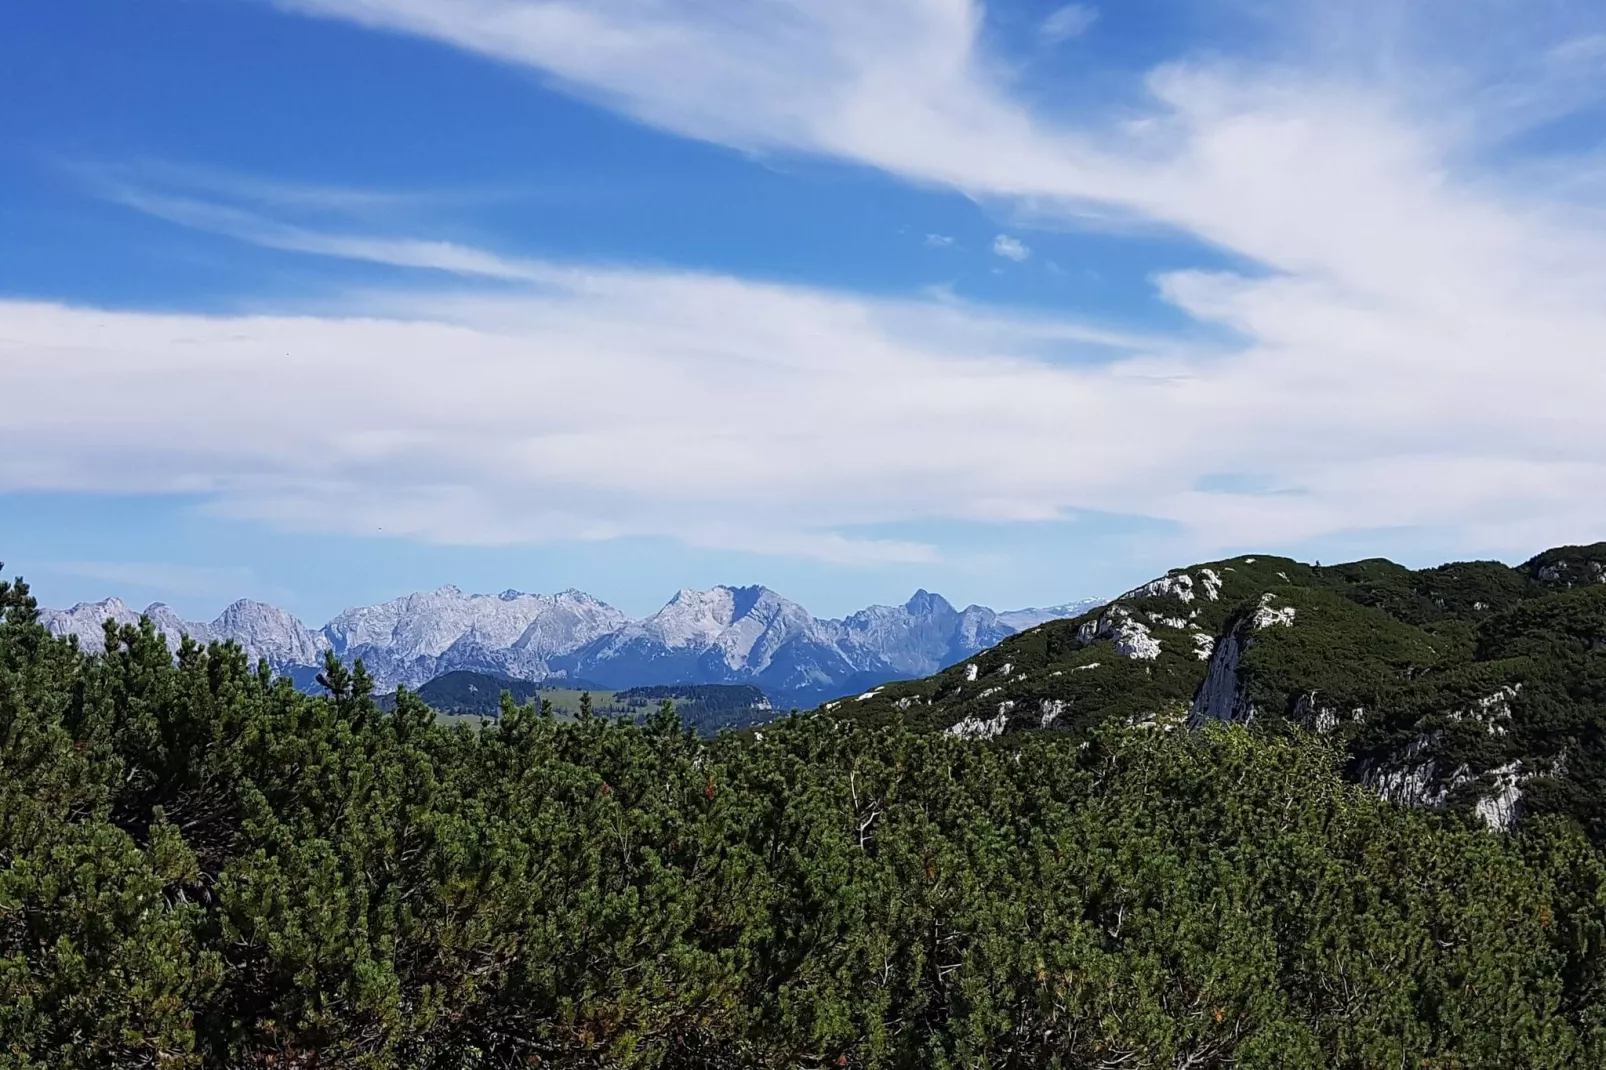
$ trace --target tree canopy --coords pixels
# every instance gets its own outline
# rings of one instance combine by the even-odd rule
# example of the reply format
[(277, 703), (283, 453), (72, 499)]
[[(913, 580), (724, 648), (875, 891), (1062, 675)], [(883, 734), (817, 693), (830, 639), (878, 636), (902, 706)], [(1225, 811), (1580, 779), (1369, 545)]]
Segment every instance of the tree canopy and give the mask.
[(106, 654), (91, 656), (40, 628), (26, 584), (0, 584), (0, 1068), (338, 1067), (437, 1070), (542, 1066), (701, 1067), (1570, 1067), (1606, 1064), (1606, 861), (1573, 822), (1542, 816), (1508, 837), (1461, 814), (1397, 807), (1341, 777), (1344, 750), (1318, 735), (1214, 725), (1198, 732), (1108, 726), (1085, 733), (1028, 733), (977, 743), (899, 723), (806, 713), (739, 736), (698, 739), (667, 706), (638, 725), (588, 715), (567, 723), (511, 701), (480, 731), (444, 726), (411, 694), (380, 711), (363, 668), (327, 662), (316, 698), (249, 666), (238, 647), (185, 643), (174, 658), (150, 624), (108, 630)]

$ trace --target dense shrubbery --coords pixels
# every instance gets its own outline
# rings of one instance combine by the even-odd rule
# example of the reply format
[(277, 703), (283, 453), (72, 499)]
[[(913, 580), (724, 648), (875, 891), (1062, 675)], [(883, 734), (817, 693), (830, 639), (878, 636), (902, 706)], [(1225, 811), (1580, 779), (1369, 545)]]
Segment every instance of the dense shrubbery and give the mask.
[(1338, 755), (1314, 737), (1259, 738), (1236, 726), (1195, 733), (1029, 734), (981, 745), (907, 728), (804, 715), (742, 739), (698, 740), (666, 712), (637, 727), (588, 718), (567, 725), (512, 706), (482, 732), (438, 727), (416, 698), (377, 711), (362, 673), (327, 667), (328, 698), (311, 698), (249, 669), (236, 648), (185, 646), (175, 662), (149, 627), (111, 633), (106, 657), (88, 657), (37, 627), (24, 586), (0, 588), (0, 1067), (273, 1066), (454, 1068), (532, 1066), (1565, 1067), (1606, 1064), (1606, 863), (1578, 832), (1537, 820), (1518, 836), (1492, 835), (1460, 817), (1389, 806), (1337, 776)]

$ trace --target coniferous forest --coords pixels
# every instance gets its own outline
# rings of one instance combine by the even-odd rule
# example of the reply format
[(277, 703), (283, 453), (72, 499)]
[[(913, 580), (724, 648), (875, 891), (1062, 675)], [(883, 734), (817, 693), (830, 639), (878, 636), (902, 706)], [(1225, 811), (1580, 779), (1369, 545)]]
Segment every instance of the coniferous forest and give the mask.
[(0, 584), (0, 1059), (4, 1068), (179, 1067), (459, 1068), (482, 1067), (1330, 1067), (1497, 1068), (1606, 1066), (1606, 860), (1574, 819), (1543, 812), (1503, 835), (1464, 812), (1398, 806), (1344, 777), (1344, 746), (1313, 732), (1217, 723), (1175, 732), (1118, 724), (972, 740), (901, 721), (817, 710), (738, 735), (699, 739), (667, 707), (636, 725), (586, 714), (569, 723), (511, 702), (484, 728), (439, 726), (431, 709), (404, 692), (383, 712), (363, 671), (328, 662), (317, 698), (251, 668), (236, 646), (185, 644), (175, 657), (150, 625), (109, 631), (106, 655), (89, 655), (40, 627), (25, 583)]

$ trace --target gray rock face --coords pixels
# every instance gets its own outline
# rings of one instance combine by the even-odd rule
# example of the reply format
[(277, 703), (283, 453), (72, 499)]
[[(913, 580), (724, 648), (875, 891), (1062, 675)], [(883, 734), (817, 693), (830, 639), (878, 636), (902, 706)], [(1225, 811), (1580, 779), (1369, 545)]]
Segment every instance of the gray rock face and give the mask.
[(854, 668), (836, 647), (836, 622), (818, 620), (799, 605), (763, 587), (720, 587), (704, 591), (680, 590), (663, 609), (641, 621), (630, 623), (584, 648), (570, 663), (570, 675), (618, 687), (666, 683), (754, 683), (775, 695), (825, 689), (853, 675)]
[(51, 633), (62, 636), (76, 636), (82, 649), (94, 652), (104, 651), (103, 625), (108, 619), (119, 625), (138, 624), (141, 615), (114, 597), (92, 603), (79, 603), (66, 610), (40, 609), (41, 622)]
[(839, 645), (847, 659), (861, 671), (912, 677), (927, 675), (993, 645), (1019, 629), (1002, 623), (998, 614), (985, 607), (973, 605), (959, 612), (940, 596), (920, 590), (902, 607), (873, 606), (854, 614), (838, 624)]
[(213, 640), (238, 642), (251, 661), (265, 660), (276, 669), (318, 664), (329, 644), (284, 610), (264, 603), (244, 600), (232, 604), (211, 624), (183, 620), (167, 604), (156, 602), (137, 613), (116, 597), (93, 603), (81, 603), (68, 610), (41, 610), (41, 619), (48, 630), (57, 635), (76, 635), (83, 649), (98, 652), (104, 650), (103, 622), (109, 619), (120, 625), (137, 624), (142, 616), (148, 617), (175, 652), (185, 634), (203, 644)]
[[(341, 613), (316, 633), (281, 608), (248, 599), (233, 603), (211, 624), (184, 621), (166, 604), (152, 603), (144, 612), (176, 651), (181, 636), (238, 643), (253, 662), (266, 661), (274, 670), (310, 681), (327, 650), (349, 663), (361, 657), (380, 690), (419, 686), (450, 671), (467, 670), (532, 680), (569, 676), (615, 687), (686, 683), (747, 683), (762, 687), (782, 704), (804, 704), (865, 689), (886, 681), (929, 674), (991, 646), (1017, 630), (1080, 611), (1086, 603), (1000, 613), (975, 605), (959, 611), (940, 596), (921, 590), (902, 606), (871, 606), (840, 620), (816, 618), (803, 607), (762, 586), (680, 590), (659, 612), (638, 621), (578, 590), (546, 595), (507, 591), (499, 595), (468, 594), (448, 586)], [(136, 624), (142, 615), (115, 598), (62, 611), (42, 610), (44, 622), (56, 634), (75, 634), (86, 649), (102, 649), (102, 621)]]
[(382, 688), (417, 687), (443, 673), (461, 669), (494, 672), (525, 679), (541, 679), (554, 672), (549, 662), (627, 624), (625, 614), (583, 593), (571, 590), (554, 595), (527, 594), (510, 590), (498, 595), (467, 595), (452, 586), (416, 593), (378, 605), (346, 610), (322, 629), (322, 639), (345, 661), (361, 658)]
[(311, 632), (301, 621), (276, 606), (250, 600), (239, 600), (226, 608), (210, 627), (212, 637), (238, 643), (252, 662), (265, 660), (276, 669), (298, 666), (312, 666), (320, 663), (329, 645), (324, 637)]
[(198, 643), (205, 644), (213, 638), (214, 626), (198, 622), (184, 621), (177, 613), (164, 603), (157, 602), (147, 606), (143, 613), (163, 635), (171, 649), (176, 651), (181, 642), (183, 636), (187, 635)]

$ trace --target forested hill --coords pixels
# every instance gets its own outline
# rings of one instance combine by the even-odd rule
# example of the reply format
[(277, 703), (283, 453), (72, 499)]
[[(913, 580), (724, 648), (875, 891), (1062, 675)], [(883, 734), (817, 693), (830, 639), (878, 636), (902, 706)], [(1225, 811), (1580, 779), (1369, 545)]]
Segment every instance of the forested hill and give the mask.
[(933, 726), (973, 739), (1023, 731), (1080, 731), (1106, 723), (1147, 725), (1162, 731), (1209, 720), (1252, 721), (1276, 732), (1297, 724), (1328, 736), (1347, 752), (1346, 774), (1399, 802), (1475, 810), (1490, 824), (1506, 828), (1524, 815), (1559, 812), (1580, 820), (1600, 842), (1606, 836), (1606, 544), (1549, 550), (1516, 569), (1494, 562), (1457, 563), (1415, 572), (1382, 559), (1319, 567), (1277, 557), (1246, 556), (1174, 570), (1095, 611), (1020, 633), (960, 665), (922, 680), (885, 686), (866, 699), (840, 704), (856, 717)]
[(748, 733), (701, 740), (666, 709), (640, 723), (582, 715), (569, 723), (517, 706), (480, 728), (446, 727), (411, 693), (381, 712), (366, 677), (327, 660), (321, 698), (251, 668), (239, 646), (183, 644), (175, 659), (151, 622), (108, 629), (103, 654), (48, 635), (24, 586), (0, 583), (0, 1060), (6, 1070), (261, 1068), (472, 1070), (540, 1067), (863, 1068), (1560, 1068), (1606, 1066), (1606, 861), (1572, 824), (1539, 814), (1503, 836), (1464, 816), (1393, 805), (1337, 776), (1333, 749), (1312, 733), (1269, 734), (1226, 723), (1170, 733), (1115, 726), (1087, 733), (1023, 732), (992, 743), (814, 711)]

